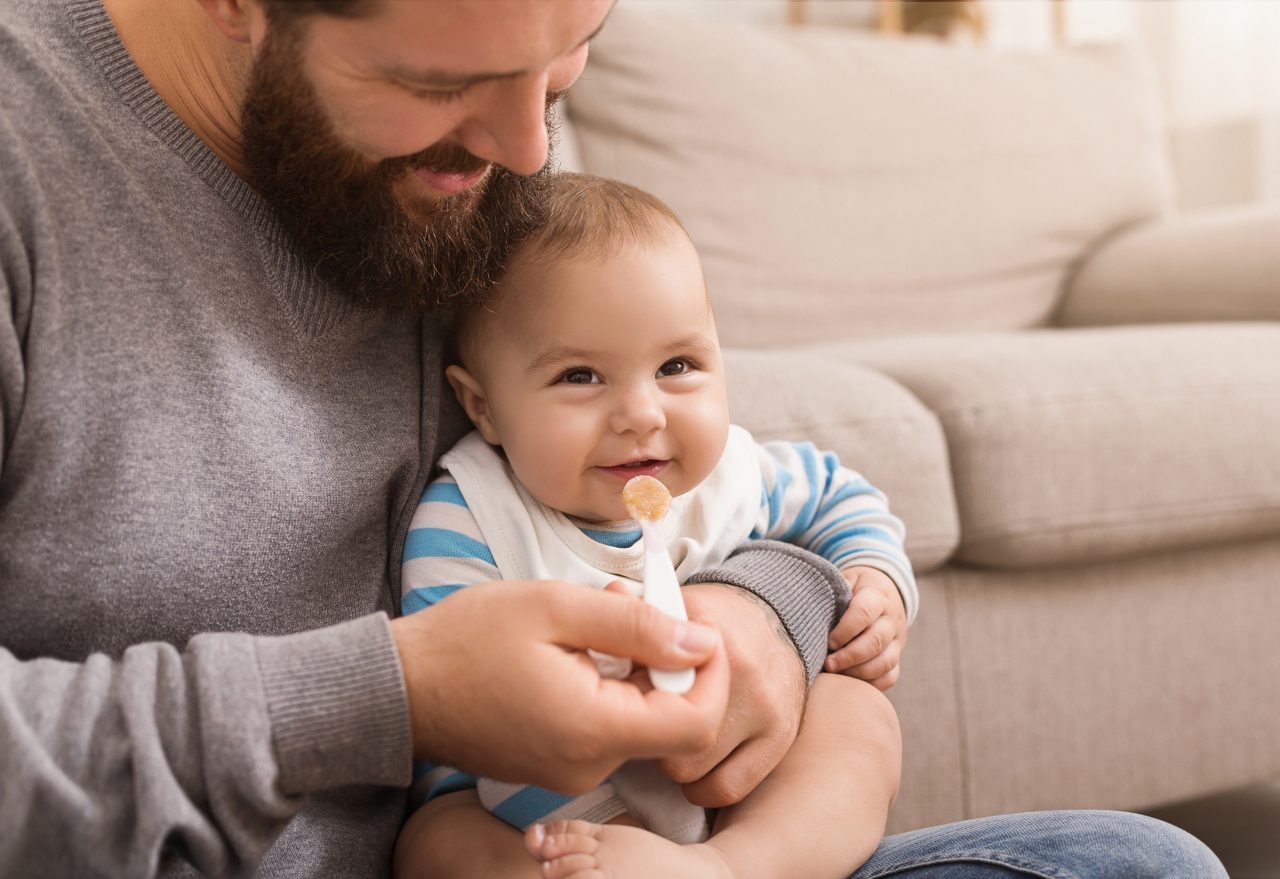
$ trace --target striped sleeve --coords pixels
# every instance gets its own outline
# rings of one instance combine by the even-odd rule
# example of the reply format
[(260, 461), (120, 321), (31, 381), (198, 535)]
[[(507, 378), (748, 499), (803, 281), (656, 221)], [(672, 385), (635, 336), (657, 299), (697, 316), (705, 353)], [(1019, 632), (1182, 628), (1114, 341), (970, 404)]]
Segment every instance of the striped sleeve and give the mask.
[(426, 489), (412, 520), (405, 544), (402, 574), (401, 612), (406, 615), (429, 607), (455, 591), (469, 585), (500, 579), (496, 564), (477, 523), (454, 479), (446, 474), (431, 482)]
[(904, 549), (905, 526), (899, 518), (890, 513), (885, 495), (854, 471), (841, 466), (834, 452), (821, 452), (811, 443), (778, 442), (756, 445), (763, 478), (760, 510), (752, 538), (781, 540), (813, 552), (842, 570), (856, 566), (869, 566), (885, 572), (899, 588), (909, 621), (914, 620), (919, 602), (913, 571)]
[[(401, 613), (406, 615), (427, 609), (448, 595), (468, 585), (499, 579), (498, 570), (477, 523), (454, 479), (446, 474), (431, 482), (427, 487), (411, 522), (405, 545), (402, 574)], [(437, 796), (477, 787), (477, 777), (446, 766), (419, 761), (415, 763), (409, 803), (411, 811)]]

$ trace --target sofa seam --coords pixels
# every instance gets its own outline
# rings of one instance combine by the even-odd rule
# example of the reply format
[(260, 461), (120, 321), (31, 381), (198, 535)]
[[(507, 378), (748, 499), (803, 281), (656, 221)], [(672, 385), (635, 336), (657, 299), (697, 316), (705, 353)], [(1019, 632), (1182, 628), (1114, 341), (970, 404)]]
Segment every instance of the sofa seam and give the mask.
[(1136, 528), (1176, 522), (1191, 521), (1208, 516), (1217, 516), (1233, 513), (1247, 513), (1255, 515), (1261, 513), (1280, 512), (1280, 501), (1262, 505), (1228, 505), (1202, 508), (1179, 515), (1174, 508), (1170, 508), (1166, 505), (1134, 508), (1123, 516), (1128, 517), (1131, 513), (1165, 509), (1167, 514), (1156, 516), (1145, 515), (1140, 521), (1125, 521), (1120, 515), (1096, 517), (1090, 521), (1079, 521), (1072, 523), (1049, 524), (1050, 520), (1041, 520), (1041, 524), (1015, 530), (980, 532), (975, 536), (961, 527), (961, 544), (967, 546), (984, 543), (1012, 541), (1023, 541), (1050, 537), (1064, 533), (1078, 533), (1099, 530), (1113, 531), (1118, 528)]
[[(881, 417), (861, 417), (854, 420), (828, 421), (807, 421), (802, 425), (809, 428), (851, 428), (880, 423), (900, 423), (915, 424), (921, 421), (920, 413), (934, 415), (933, 422), (938, 423), (937, 413), (922, 403), (920, 412), (910, 415), (888, 415)], [(753, 435), (759, 435), (772, 431), (794, 433), (799, 422), (793, 421), (780, 422), (777, 427), (769, 426), (761, 428), (757, 428), (752, 431)]]
[(1171, 389), (1166, 386), (1146, 389), (1125, 388), (1123, 394), (1108, 393), (1048, 395), (1006, 397), (997, 402), (977, 403), (959, 406), (935, 406), (925, 403), (926, 408), (942, 420), (943, 416), (969, 416), (1009, 410), (1024, 411), (1022, 407), (1011, 404), (1044, 403), (1095, 404), (1102, 400), (1131, 400), (1140, 398), (1144, 401), (1157, 400), (1180, 400), (1189, 397), (1221, 398), (1224, 392), (1236, 394), (1269, 396), (1280, 392), (1280, 384), (1272, 383), (1243, 385), (1225, 383), (1193, 389), (1183, 388)]

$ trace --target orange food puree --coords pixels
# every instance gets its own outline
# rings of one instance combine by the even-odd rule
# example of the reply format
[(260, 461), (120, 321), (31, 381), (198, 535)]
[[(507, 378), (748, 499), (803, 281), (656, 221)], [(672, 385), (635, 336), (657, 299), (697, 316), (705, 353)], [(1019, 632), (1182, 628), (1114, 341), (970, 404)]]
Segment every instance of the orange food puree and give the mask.
[(646, 475), (639, 475), (628, 480), (623, 489), (622, 494), (623, 501), (632, 518), (655, 522), (659, 520), (668, 512), (671, 501), (670, 491), (657, 479)]

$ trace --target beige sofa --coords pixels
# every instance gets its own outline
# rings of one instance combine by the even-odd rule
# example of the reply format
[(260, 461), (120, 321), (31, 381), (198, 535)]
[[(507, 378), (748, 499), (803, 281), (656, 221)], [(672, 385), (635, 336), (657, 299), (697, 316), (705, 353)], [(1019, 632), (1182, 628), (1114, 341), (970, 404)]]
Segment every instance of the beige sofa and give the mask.
[(922, 607), (893, 697), (904, 729), (905, 770), (892, 830), (1014, 810), (1066, 807), (1142, 808), (1280, 775), (1280, 426), (1280, 212), (1260, 210), (1177, 217), (1153, 84), (1131, 53), (1113, 48), (1008, 55), (848, 33), (777, 30), (669, 17), (622, 0), (568, 103), (564, 164), (628, 180), (661, 195), (682, 216), (701, 251), (729, 359), (733, 416), (763, 438), (812, 438), (882, 486), (909, 527), (908, 549), (920, 576)]

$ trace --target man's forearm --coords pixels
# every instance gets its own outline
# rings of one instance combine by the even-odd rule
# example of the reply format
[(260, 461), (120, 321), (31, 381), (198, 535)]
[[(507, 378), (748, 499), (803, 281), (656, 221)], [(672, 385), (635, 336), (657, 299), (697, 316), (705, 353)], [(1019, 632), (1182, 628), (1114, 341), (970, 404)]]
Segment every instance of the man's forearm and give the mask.
[(788, 637), (796, 648), (805, 667), (808, 682), (812, 683), (826, 655), (828, 633), (848, 605), (850, 593), (848, 585), (835, 567), (816, 555), (779, 541), (754, 541), (743, 545), (721, 566), (694, 574), (687, 583), (720, 582), (740, 588), (758, 597), (776, 614)]
[(273, 638), (224, 633), (197, 636), (182, 653), (164, 643), (134, 645), (117, 662), (98, 654), (79, 664), (43, 659), (21, 661), (0, 649), (0, 826), (23, 831), (0, 834), (0, 875), (150, 875), (175, 848), (205, 874), (247, 874), (298, 809), (306, 792), (349, 783), (406, 784), (410, 773), (409, 727), (402, 680), (385, 618), (377, 614), (325, 630)]

